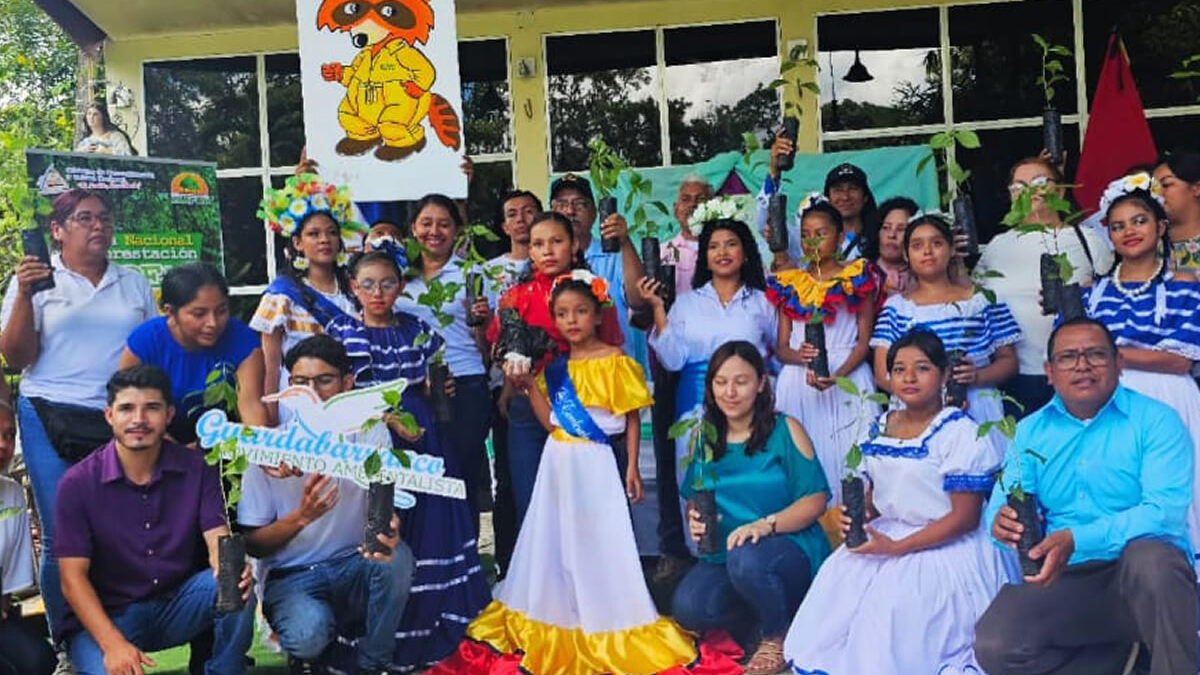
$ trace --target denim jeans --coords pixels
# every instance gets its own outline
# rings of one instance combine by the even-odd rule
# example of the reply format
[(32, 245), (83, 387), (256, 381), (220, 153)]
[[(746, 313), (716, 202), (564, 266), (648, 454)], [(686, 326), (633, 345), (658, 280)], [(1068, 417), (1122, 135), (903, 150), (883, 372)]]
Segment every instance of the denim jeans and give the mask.
[(651, 365), (654, 384), (654, 403), (652, 410), (653, 445), (655, 460), (655, 480), (658, 514), (657, 534), (659, 554), (682, 559), (692, 558), (686, 542), (682, 513), (679, 507), (680, 496), (676, 473), (676, 442), (669, 437), (669, 430), (675, 421), (675, 395), (679, 379), (676, 373), (667, 370), (653, 358)]
[(42, 549), (39, 579), (39, 588), (45, 604), (47, 621), (52, 632), (56, 636), (64, 614), (66, 605), (62, 590), (57, 560), (51, 554), (56, 531), (55, 514), (58, 482), (70, 465), (59, 456), (51, 444), (36, 410), (28, 399), (21, 395), (17, 402), (17, 416), (24, 459), (30, 479), (36, 508), (41, 525)]
[(453, 421), (444, 425), (445, 433), (441, 436), (448, 439), (458, 459), (466, 489), (466, 495), (477, 529), (483, 490), (490, 492), (491, 486), (486, 453), (486, 439), (491, 426), (491, 415), (492, 403), (486, 375), (455, 377), (455, 395), (452, 401)]
[(493, 525), (495, 537), (495, 556), (500, 569), (499, 575), (502, 579), (507, 573), (515, 545), (517, 527), (515, 505), (513, 494), (508, 449), (508, 411), (500, 411), (498, 399), (502, 389), (498, 388), (493, 391), (493, 414), (492, 437), (494, 454), (495, 492), (493, 503)]
[(288, 571), (273, 570), (267, 579), (264, 595), (264, 614), (278, 635), (281, 646), (287, 654), (305, 661), (316, 661), (338, 634), (337, 629), (365, 623), (365, 633), (358, 643), (357, 658), (359, 667), (365, 670), (387, 668), (392, 662), (396, 633), (410, 590), (415, 561), (408, 546), (401, 541), (390, 564), (367, 560), (357, 553)]
[(530, 502), (539, 464), (548, 434), (535, 415), (528, 397), (517, 395), (512, 397), (509, 408), (508, 456), (514, 501), (516, 508), (516, 524), (519, 531)]
[(49, 642), (35, 632), (29, 620), (10, 615), (7, 619), (0, 621), (0, 675), (50, 675), (58, 664)]
[[(255, 604), (253, 597), (240, 612), (225, 614), (216, 614), (217, 584), (212, 570), (206, 568), (196, 573), (182, 583), (173, 594), (135, 602), (111, 614), (110, 618), (126, 640), (144, 652), (160, 651), (183, 644), (210, 627), (216, 628), (213, 655), (205, 665), (205, 675), (244, 675), (247, 671), (246, 655), (253, 639)], [(106, 675), (103, 652), (93, 637), (84, 629), (68, 636), (70, 656), (78, 675)]]
[(773, 536), (760, 540), (757, 544), (747, 543), (729, 551), (724, 565), (702, 560), (692, 567), (679, 583), (673, 599), (673, 615), (677, 622), (686, 629), (697, 632), (710, 629), (724, 629), (739, 639), (751, 635), (757, 626), (764, 637), (783, 636), (811, 583), (811, 564), (800, 547), (784, 536)]

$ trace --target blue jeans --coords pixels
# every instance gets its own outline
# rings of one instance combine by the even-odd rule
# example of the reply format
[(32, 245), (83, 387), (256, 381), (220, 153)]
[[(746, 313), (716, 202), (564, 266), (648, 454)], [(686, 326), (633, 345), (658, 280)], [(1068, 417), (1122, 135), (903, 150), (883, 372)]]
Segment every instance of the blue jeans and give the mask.
[(490, 495), (491, 486), (490, 473), (486, 459), (486, 441), (491, 425), (492, 400), (486, 375), (455, 377), (455, 395), (452, 401), (453, 421), (445, 426), (445, 436), (456, 454), (466, 487), (467, 502), (470, 506), (476, 528), (485, 489)]
[(514, 502), (516, 507), (516, 522), (518, 533), (530, 503), (538, 469), (548, 433), (534, 414), (528, 397), (516, 395), (510, 400), (509, 411), (508, 456)]
[(756, 544), (747, 543), (729, 551), (724, 564), (716, 564), (702, 560), (692, 567), (680, 582), (673, 597), (673, 616), (682, 627), (695, 632), (711, 629), (724, 629), (739, 639), (752, 635), (756, 626), (765, 637), (783, 636), (809, 587), (812, 567), (803, 550), (795, 543), (783, 536), (773, 536), (761, 540)]
[(381, 669), (390, 666), (395, 645), (395, 636), (409, 593), (414, 567), (414, 559), (408, 546), (401, 542), (394, 553), (392, 562), (388, 564), (367, 560), (357, 553), (290, 570), (271, 570), (264, 593), (264, 614), (277, 633), (282, 647), (287, 654), (305, 661), (316, 661), (338, 634), (337, 629), (365, 622), (365, 635), (358, 643), (357, 660), (361, 669)]
[[(225, 614), (216, 614), (217, 584), (212, 570), (206, 568), (189, 577), (171, 594), (135, 602), (111, 614), (110, 618), (126, 640), (144, 652), (158, 651), (184, 644), (210, 627), (216, 629), (212, 656), (205, 665), (205, 675), (244, 675), (247, 671), (247, 654), (253, 638), (255, 606), (253, 597), (240, 612)], [(70, 656), (78, 675), (106, 675), (103, 650), (85, 629), (68, 636)]]
[(24, 459), (30, 479), (35, 504), (41, 525), (42, 547), (39, 581), (39, 588), (45, 604), (47, 620), (53, 635), (57, 636), (66, 605), (62, 592), (57, 560), (51, 555), (56, 530), (55, 515), (58, 482), (70, 465), (59, 456), (51, 444), (36, 410), (28, 399), (21, 395), (17, 402), (17, 415)]

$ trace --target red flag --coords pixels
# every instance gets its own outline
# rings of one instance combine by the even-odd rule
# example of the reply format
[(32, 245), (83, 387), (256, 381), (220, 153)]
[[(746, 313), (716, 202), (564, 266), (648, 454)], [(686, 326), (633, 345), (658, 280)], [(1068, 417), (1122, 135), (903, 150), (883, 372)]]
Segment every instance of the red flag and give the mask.
[(1106, 55), (1094, 97), (1076, 177), (1075, 197), (1081, 208), (1090, 213), (1097, 210), (1100, 197), (1109, 182), (1117, 178), (1134, 165), (1153, 163), (1157, 157), (1157, 150), (1146, 119), (1143, 107), (1123, 43), (1115, 31), (1110, 38)]

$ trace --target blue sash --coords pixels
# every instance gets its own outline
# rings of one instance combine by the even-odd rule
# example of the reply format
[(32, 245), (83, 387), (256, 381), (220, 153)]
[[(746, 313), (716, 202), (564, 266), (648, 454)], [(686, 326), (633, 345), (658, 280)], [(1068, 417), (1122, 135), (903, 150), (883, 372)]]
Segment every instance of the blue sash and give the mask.
[(702, 404), (704, 396), (704, 386), (708, 363), (707, 361), (699, 361), (686, 364), (680, 372), (676, 394), (675, 419), (678, 420)]
[(560, 355), (551, 361), (544, 370), (550, 402), (561, 428), (570, 435), (576, 437), (607, 445), (609, 441), (608, 435), (599, 427), (579, 398), (568, 371), (568, 356)]
[(306, 294), (296, 281), (289, 277), (281, 275), (276, 277), (268, 287), (266, 292), (286, 296), (294, 303), (307, 310), (321, 326), (324, 330), (334, 318), (346, 314), (342, 310), (317, 291), (311, 288)]

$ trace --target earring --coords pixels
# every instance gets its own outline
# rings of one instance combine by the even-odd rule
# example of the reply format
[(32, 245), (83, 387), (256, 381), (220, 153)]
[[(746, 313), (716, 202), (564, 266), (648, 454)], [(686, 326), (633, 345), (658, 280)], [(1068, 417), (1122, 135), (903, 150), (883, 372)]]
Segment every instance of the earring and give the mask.
[(309, 262), (305, 256), (299, 256), (292, 260), (292, 264), (293, 268), (299, 271), (303, 271), (309, 269)]
[(349, 258), (345, 251), (340, 251), (336, 257), (336, 265), (339, 267), (344, 267), (348, 264)]

